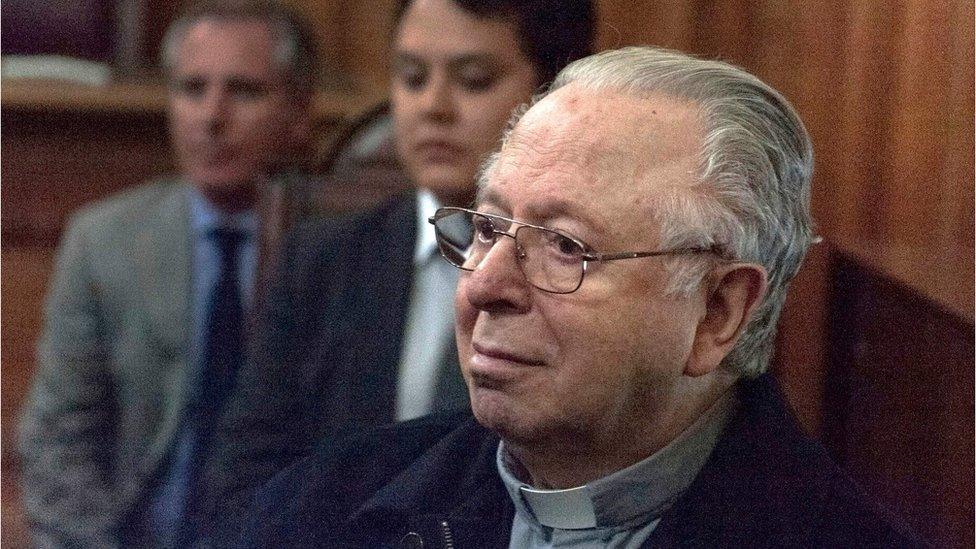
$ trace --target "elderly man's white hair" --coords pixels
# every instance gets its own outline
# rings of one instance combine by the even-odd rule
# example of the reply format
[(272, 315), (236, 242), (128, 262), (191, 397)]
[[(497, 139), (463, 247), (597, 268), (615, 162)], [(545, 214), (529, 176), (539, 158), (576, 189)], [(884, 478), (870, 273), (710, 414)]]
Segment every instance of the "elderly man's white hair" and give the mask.
[[(689, 189), (675, 189), (656, 197), (655, 217), (662, 229), (661, 248), (717, 246), (730, 258), (760, 264), (768, 271), (769, 289), (734, 349), (725, 359), (722, 366), (745, 376), (757, 376), (769, 367), (777, 323), (790, 280), (795, 276), (814, 237), (810, 212), (810, 184), (813, 168), (813, 150), (807, 131), (792, 106), (782, 95), (746, 71), (724, 62), (699, 59), (679, 52), (653, 47), (630, 47), (601, 53), (574, 62), (561, 71), (547, 91), (533, 98), (532, 105), (552, 92), (566, 86), (639, 97), (663, 94), (697, 104), (704, 131), (698, 179)], [(714, 258), (681, 256), (666, 261), (672, 275), (672, 293), (692, 292), (700, 284)], [(503, 142), (526, 110), (528, 106), (520, 108), (512, 119)], [(485, 181), (498, 155), (487, 160), (480, 180)]]

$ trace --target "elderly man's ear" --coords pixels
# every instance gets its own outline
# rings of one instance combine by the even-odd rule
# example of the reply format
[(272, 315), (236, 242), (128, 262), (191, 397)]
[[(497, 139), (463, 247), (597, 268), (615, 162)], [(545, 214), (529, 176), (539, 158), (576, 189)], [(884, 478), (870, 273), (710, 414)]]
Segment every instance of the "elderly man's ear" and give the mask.
[(761, 302), (767, 290), (767, 276), (765, 271), (760, 265), (740, 263), (719, 265), (707, 278), (703, 288), (704, 297), (706, 301), (704, 315), (699, 322), (691, 352), (684, 374), (693, 377), (702, 376), (715, 370), (726, 355), (730, 352), (748, 323), (754, 310)]

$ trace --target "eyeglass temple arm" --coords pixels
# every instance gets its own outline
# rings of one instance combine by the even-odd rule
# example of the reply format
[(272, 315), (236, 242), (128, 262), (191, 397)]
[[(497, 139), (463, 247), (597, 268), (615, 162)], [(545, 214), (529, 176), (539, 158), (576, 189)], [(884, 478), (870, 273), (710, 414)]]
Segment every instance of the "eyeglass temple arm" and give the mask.
[[(586, 253), (581, 257), (586, 261), (608, 261), (624, 259), (670, 255), (708, 253), (712, 253), (723, 259), (730, 259), (720, 245), (715, 245), (705, 248), (698, 247), (682, 248), (670, 250), (647, 252), (632, 252), (610, 253), (603, 254), (599, 253)], [(810, 242), (813, 245), (821, 244), (825, 239), (819, 235), (815, 235)]]
[(587, 253), (582, 256), (585, 261), (611, 261), (616, 260), (671, 255), (709, 253), (713, 253), (722, 257), (723, 255), (721, 251), (718, 247), (701, 248), (696, 247), (686, 248), (680, 248), (669, 250), (646, 252), (597, 253)]

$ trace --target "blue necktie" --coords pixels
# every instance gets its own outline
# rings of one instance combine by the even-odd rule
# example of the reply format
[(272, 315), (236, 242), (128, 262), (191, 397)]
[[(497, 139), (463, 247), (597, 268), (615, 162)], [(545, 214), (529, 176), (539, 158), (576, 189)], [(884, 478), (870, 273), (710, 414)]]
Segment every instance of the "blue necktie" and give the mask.
[(200, 394), (197, 410), (202, 416), (197, 426), (200, 434), (206, 434), (200, 440), (208, 444), (213, 425), (232, 387), (238, 370), (244, 358), (244, 313), (239, 283), (238, 250), (247, 236), (239, 231), (220, 228), (210, 232), (220, 253), (221, 265), (219, 278), (211, 295), (206, 326), (205, 352), (199, 388)]
[(197, 387), (197, 397), (189, 411), (189, 423), (192, 430), (193, 450), (187, 473), (186, 485), (188, 489), (184, 518), (182, 539), (187, 546), (192, 540), (199, 525), (200, 504), (205, 491), (203, 468), (212, 448), (214, 429), (218, 423), (225, 401), (232, 391), (237, 372), (244, 359), (245, 348), (244, 337), (244, 313), (239, 284), (238, 251), (246, 236), (243, 232), (222, 228), (213, 230), (210, 235), (218, 247), (221, 263), (219, 277), (211, 295), (206, 324), (206, 334), (203, 360)]

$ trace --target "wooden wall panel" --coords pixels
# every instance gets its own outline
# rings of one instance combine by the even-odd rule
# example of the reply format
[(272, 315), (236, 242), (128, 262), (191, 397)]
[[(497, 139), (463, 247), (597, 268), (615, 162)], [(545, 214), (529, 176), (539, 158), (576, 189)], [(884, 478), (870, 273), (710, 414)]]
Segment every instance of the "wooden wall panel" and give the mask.
[[(854, 3), (852, 24), (844, 54), (847, 69), (841, 112), (840, 155), (827, 159), (843, 167), (829, 183), (833, 193), (828, 210), (827, 233), (839, 247), (922, 293), (953, 313), (973, 321), (972, 158), (973, 109), (972, 104), (972, 2), (927, 2), (919, 0), (890, 4), (884, 11), (872, 4)], [(955, 18), (968, 5), (968, 18)]]
[(618, 0), (597, 0), (597, 6), (599, 19), (597, 29), (597, 49), (611, 49), (628, 45), (654, 44), (677, 49), (690, 50), (692, 45), (697, 13), (693, 2), (630, 2)]
[[(946, 180), (956, 182), (972, 182), (974, 173), (974, 105), (976, 101), (976, 91), (974, 87), (974, 52), (976, 48), (974, 37), (974, 0), (960, 0), (953, 3), (948, 23), (951, 39), (945, 54), (950, 56), (952, 68), (947, 85), (950, 106), (945, 120), (947, 139)], [(974, 208), (976, 204), (976, 186), (960, 184), (946, 192), (952, 207), (941, 231), (947, 240), (973, 244), (973, 232)], [(959, 253), (972, 255), (971, 245), (969, 250), (964, 249)]]
[(944, 312), (931, 301), (849, 258), (841, 256), (833, 264), (830, 379), (825, 416), (826, 438), (832, 450), (871, 495), (904, 516), (920, 534), (940, 547), (973, 548), (974, 448), (973, 396), (974, 382), (974, 338), (972, 325)]
[(4, 183), (4, 199), (2, 207), (4, 246), (24, 242), (54, 244), (68, 215), (79, 205), (167, 171), (172, 165), (163, 113), (88, 113), (76, 111), (56, 112), (27, 109), (4, 109), (2, 125), (4, 153), (1, 160)]
[(320, 54), (325, 80), (327, 84), (338, 86), (350, 85), (352, 82), (348, 75), (354, 72), (344, 61), (344, 57), (335, 53), (341, 51), (346, 40), (343, 30), (344, 27), (340, 2), (336, 1), (314, 1), (304, 2), (297, 0), (288, 0), (288, 4), (304, 13), (315, 28), (320, 50)]
[(378, 92), (385, 95), (389, 79), (389, 48), (392, 38), (392, 14), (395, 0), (374, 0), (367, 6), (359, 0), (342, 0), (344, 28), (344, 49), (340, 52), (352, 74), (363, 74), (355, 82), (366, 92)]
[(287, 2), (302, 12), (315, 24), (320, 45), (325, 85), (344, 90), (355, 90), (370, 97), (383, 97), (387, 87), (389, 68), (389, 57), (388, 50), (391, 39), (393, 8), (397, 0), (371, 0), (367, 2), (356, 0), (287, 0)]
[(306, 15), (316, 27), (317, 35), (321, 48), (321, 59), (324, 72), (324, 83), (327, 87), (345, 91), (354, 91), (374, 100), (384, 97), (388, 86), (389, 74), (389, 47), (392, 42), (393, 22), (393, 13), (397, 0), (372, 0), (365, 2), (358, 0), (284, 0)]

